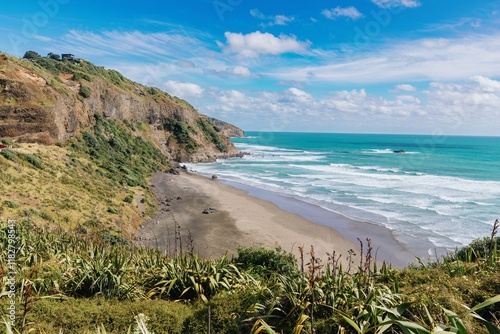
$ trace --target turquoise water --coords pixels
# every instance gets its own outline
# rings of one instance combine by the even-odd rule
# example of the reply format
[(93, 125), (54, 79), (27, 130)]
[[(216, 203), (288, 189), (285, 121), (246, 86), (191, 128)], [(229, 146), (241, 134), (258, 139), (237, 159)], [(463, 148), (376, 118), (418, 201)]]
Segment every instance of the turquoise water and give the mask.
[[(192, 166), (200, 173), (217, 174), (223, 179), (285, 194), (339, 213), (356, 220), (371, 222), (389, 228), (402, 244), (422, 240), (429, 241), (437, 247), (452, 249), (466, 244), (476, 238), (489, 235), (494, 220), (500, 217), (500, 137), (477, 137), (346, 134), (281, 133), (248, 132), (244, 138), (234, 138), (233, 141), (238, 149), (249, 154), (240, 159), (219, 160), (215, 163)], [(405, 150), (404, 154), (395, 154), (393, 150)]]

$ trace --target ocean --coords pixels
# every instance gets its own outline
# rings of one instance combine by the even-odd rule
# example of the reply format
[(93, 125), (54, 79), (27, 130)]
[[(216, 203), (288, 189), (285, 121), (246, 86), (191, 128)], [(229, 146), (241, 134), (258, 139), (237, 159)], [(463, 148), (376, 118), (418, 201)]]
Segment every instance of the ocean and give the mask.
[[(441, 249), (451, 250), (469, 243), (474, 239), (490, 235), (493, 223), (500, 215), (500, 137), (476, 137), (400, 135), (346, 134), (246, 132), (246, 137), (232, 139), (237, 149), (248, 154), (243, 157), (189, 166), (200, 173), (208, 175), (217, 174), (222, 181), (249, 186), (277, 193), (330, 210), (352, 219), (388, 228), (398, 243), (416, 248), (419, 243), (425, 246), (430, 255), (433, 251), (429, 244)], [(405, 153), (394, 153), (400, 149)]]

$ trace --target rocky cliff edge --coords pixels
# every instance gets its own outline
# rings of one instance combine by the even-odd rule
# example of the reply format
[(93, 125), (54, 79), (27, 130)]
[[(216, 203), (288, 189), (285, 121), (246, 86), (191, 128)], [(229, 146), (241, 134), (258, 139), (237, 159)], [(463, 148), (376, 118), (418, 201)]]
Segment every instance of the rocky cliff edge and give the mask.
[[(71, 139), (81, 131), (95, 123), (95, 114), (101, 114), (110, 119), (139, 124), (148, 124), (152, 136), (168, 158), (181, 162), (204, 162), (238, 155), (238, 151), (227, 137), (244, 133), (240, 129), (201, 114), (185, 101), (152, 87), (147, 87), (129, 80), (116, 71), (97, 66), (84, 60), (56, 60), (44, 57), (36, 57), (29, 59), (19, 59), (0, 52), (0, 137), (8, 137), (20, 142), (34, 142), (46, 144), (53, 144)], [(229, 133), (223, 129), (230, 128)]]

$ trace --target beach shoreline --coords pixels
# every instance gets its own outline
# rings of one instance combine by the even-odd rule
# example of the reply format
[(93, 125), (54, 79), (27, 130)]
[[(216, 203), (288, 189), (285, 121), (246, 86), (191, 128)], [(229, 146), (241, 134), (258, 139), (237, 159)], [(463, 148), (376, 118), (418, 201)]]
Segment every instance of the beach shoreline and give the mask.
[[(396, 267), (404, 267), (415, 260), (414, 253), (406, 249), (395, 239), (390, 230), (364, 222), (359, 222), (312, 204), (276, 193), (225, 180), (211, 178), (192, 172), (181, 170), (179, 175), (164, 173), (156, 173), (151, 181), (152, 188), (159, 200), (159, 210), (156, 217), (145, 222), (137, 232), (137, 242), (143, 246), (160, 249), (169, 255), (180, 252), (182, 247), (184, 253), (191, 251), (205, 258), (217, 258), (227, 253), (230, 256), (236, 255), (238, 247), (263, 247), (267, 249), (281, 248), (292, 253), (299, 259), (299, 246), (303, 246), (307, 254), (313, 245), (316, 256), (327, 262), (328, 254), (335, 252), (337, 257), (342, 254), (341, 261), (344, 266), (349, 266), (347, 259), (352, 251), (359, 255), (359, 239), (363, 241), (365, 252), (367, 246), (366, 237), (371, 239), (373, 249), (372, 255), (379, 262), (386, 261)], [(359, 260), (351, 257), (351, 266), (356, 266)], [(209, 213), (202, 212), (209, 208), (216, 209)]]
[(220, 180), (225, 183), (233, 187), (246, 191), (248, 196), (251, 196), (268, 201), (276, 205), (282, 210), (296, 214), (301, 216), (312, 223), (321, 225), (335, 230), (343, 237), (356, 244), (358, 251), (360, 247), (359, 239), (361, 240), (366, 248), (366, 238), (370, 238), (374, 252), (373, 256), (377, 261), (390, 263), (397, 267), (404, 267), (413, 262), (416, 262), (416, 257), (421, 258), (425, 263), (429, 255), (428, 250), (435, 247), (432, 243), (419, 241), (422, 247), (414, 247), (411, 245), (400, 242), (391, 230), (385, 227), (370, 222), (353, 219), (342, 214), (288, 195), (278, 193), (268, 190), (264, 190), (240, 183), (232, 181)]

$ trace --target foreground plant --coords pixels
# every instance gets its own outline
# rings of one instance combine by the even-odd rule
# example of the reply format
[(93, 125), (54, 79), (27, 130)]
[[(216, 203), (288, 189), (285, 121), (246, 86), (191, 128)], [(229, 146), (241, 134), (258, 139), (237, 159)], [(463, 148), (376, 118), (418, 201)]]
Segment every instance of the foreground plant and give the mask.
[(208, 300), (220, 291), (230, 291), (246, 285), (254, 280), (247, 274), (241, 272), (235, 265), (230, 263), (226, 255), (219, 259), (210, 261), (202, 259), (196, 256), (179, 256), (171, 259), (159, 268), (154, 268), (146, 282), (147, 286), (151, 287), (147, 295), (149, 297), (162, 297), (174, 300), (191, 300), (196, 299), (208, 303)]
[[(62, 311), (61, 306), (46, 302), (54, 299), (61, 305), (67, 297), (91, 304), (92, 298), (99, 297), (106, 303), (130, 303), (179, 301), (193, 312), (179, 318), (176, 326), (162, 327), (162, 332), (181, 333), (203, 333), (209, 323), (215, 331), (230, 333), (238, 330), (243, 333), (326, 333), (431, 333), (439, 331), (461, 333), (498, 333), (499, 317), (498, 296), (500, 257), (494, 234), (487, 242), (487, 253), (481, 253), (473, 260), (452, 257), (406, 269), (394, 269), (385, 264), (379, 265), (372, 261), (369, 243), (357, 268), (343, 269), (339, 261), (340, 255), (333, 254), (324, 265), (311, 248), (302, 273), (295, 265), (293, 257), (282, 251), (246, 250), (233, 262), (226, 257), (214, 260), (205, 260), (193, 255), (178, 255), (170, 258), (155, 250), (149, 250), (125, 243), (113, 243), (96, 235), (82, 234), (77, 231), (71, 231), (40, 229), (28, 223), (20, 223), (17, 228), (16, 263), (20, 272), (16, 281), (19, 329), (29, 331), (43, 313), (52, 307)], [(8, 235), (5, 228), (0, 228), (0, 269), (6, 272), (6, 266)], [(157, 315), (155, 307), (147, 307), (145, 314), (153, 319), (166, 319)], [(98, 329), (103, 334), (115, 320), (111, 313), (106, 324)], [(126, 333), (129, 323), (122, 316), (120, 329)], [(2, 290), (6, 292), (5, 275), (0, 280)], [(76, 326), (83, 331), (89, 325), (80, 323)], [(478, 305), (469, 310), (459, 304)], [(36, 305), (44, 305), (45, 310), (38, 311)], [(152, 327), (157, 331), (158, 325), (153, 322)], [(100, 322), (93, 324), (95, 331)], [(5, 326), (11, 333), (15, 329)], [(88, 308), (95, 310), (95, 305)]]
[(485, 301), (471, 308), (461, 305), (467, 310), (461, 317), (454, 312), (444, 308), (442, 309), (446, 316), (449, 324), (437, 324), (426, 308), (427, 317), (428, 316), (426, 324), (421, 324), (406, 320), (398, 313), (394, 313), (397, 319), (391, 322), (396, 323), (405, 334), (423, 334), (446, 333), (452, 333), (465, 334), (469, 333), (464, 323), (463, 319), (466, 317), (472, 317), (481, 323), (486, 329), (489, 334), (500, 334), (500, 327), (497, 325), (485, 319), (478, 314), (477, 311), (490, 306), (496, 303), (500, 302), (500, 295), (498, 295)]

